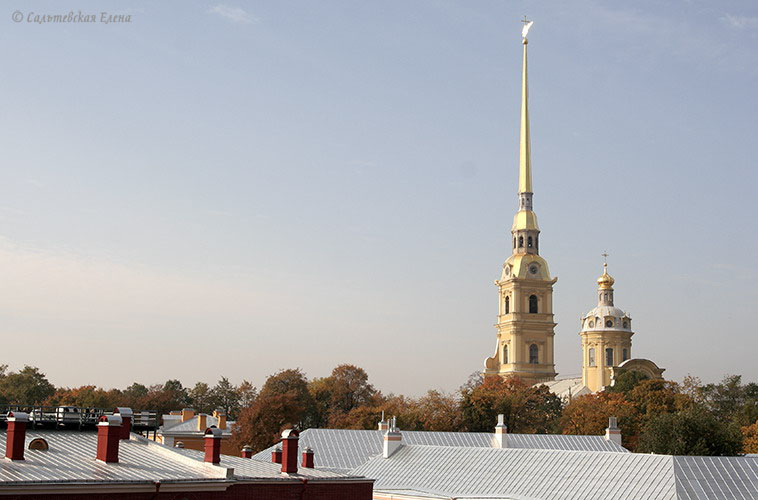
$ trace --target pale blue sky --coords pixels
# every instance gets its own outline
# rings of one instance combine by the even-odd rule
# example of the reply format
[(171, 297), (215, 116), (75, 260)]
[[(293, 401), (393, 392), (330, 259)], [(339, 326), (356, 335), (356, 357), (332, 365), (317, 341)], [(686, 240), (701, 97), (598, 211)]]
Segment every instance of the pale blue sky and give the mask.
[[(177, 377), (187, 384), (226, 376), (259, 384), (276, 369), (300, 366), (311, 376), (324, 376), (339, 362), (361, 365), (382, 391), (418, 394), (430, 388), (454, 390), (494, 352), (497, 278), (510, 249), (509, 232), (516, 201), (521, 16), (535, 20), (529, 44), (535, 202), (543, 233), (541, 251), (558, 279), (555, 291), (557, 369), (562, 376), (580, 373), (579, 316), (595, 305), (595, 282), (606, 249), (616, 284), (617, 305), (631, 313), (635, 327), (633, 355), (654, 359), (673, 380), (690, 373), (711, 382), (730, 372), (758, 380), (756, 185), (756, 120), (758, 113), (758, 3), (746, 1), (607, 2), (402, 1), (134, 2), (4, 2), (0, 14), (0, 152), (0, 338), (4, 339), (0, 363), (39, 365), (58, 385), (154, 383)], [(36, 24), (25, 21), (29, 13), (64, 14), (70, 12), (131, 14), (129, 24)], [(22, 23), (11, 20), (16, 9), (25, 14)]]

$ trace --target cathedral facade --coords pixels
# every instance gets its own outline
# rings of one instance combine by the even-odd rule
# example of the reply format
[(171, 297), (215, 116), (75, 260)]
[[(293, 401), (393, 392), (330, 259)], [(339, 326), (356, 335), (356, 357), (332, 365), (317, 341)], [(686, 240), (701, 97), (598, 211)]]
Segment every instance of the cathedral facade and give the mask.
[(530, 23), (524, 28), (522, 40), (523, 49), (518, 204), (511, 230), (512, 252), (503, 265), (500, 279), (495, 282), (498, 289), (499, 307), (496, 326), (497, 342), (494, 355), (485, 359), (484, 375), (497, 375), (505, 377), (516, 377), (529, 384), (544, 384), (560, 396), (568, 397), (595, 392), (614, 384), (616, 377), (625, 370), (636, 370), (651, 378), (661, 378), (662, 370), (650, 360), (632, 358), (632, 338), (631, 318), (614, 304), (614, 279), (607, 273), (607, 263), (602, 276), (598, 280), (598, 305), (581, 318), (582, 377), (556, 380), (554, 349), (555, 323), (553, 313), (553, 287), (558, 279), (551, 276), (546, 260), (540, 254), (540, 232), (536, 214), (533, 209), (533, 195), (529, 111), (527, 57), (527, 33)]

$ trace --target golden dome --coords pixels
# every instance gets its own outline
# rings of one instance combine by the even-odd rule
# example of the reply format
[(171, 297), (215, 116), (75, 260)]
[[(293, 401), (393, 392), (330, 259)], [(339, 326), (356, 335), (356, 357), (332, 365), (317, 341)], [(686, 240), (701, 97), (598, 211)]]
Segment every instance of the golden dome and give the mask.
[(597, 283), (600, 289), (610, 289), (615, 281), (607, 272), (607, 264), (604, 264), (604, 271), (602, 275), (597, 279)]

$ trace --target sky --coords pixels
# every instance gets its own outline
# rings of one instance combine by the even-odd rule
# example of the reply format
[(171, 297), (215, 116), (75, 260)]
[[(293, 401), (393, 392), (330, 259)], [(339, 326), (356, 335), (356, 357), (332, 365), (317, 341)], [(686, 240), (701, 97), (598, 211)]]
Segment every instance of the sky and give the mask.
[[(558, 279), (554, 292), (556, 364), (560, 377), (581, 374), (579, 317), (593, 306), (604, 251), (616, 283), (616, 304), (634, 318), (633, 356), (653, 359), (673, 381), (690, 374), (712, 383), (731, 373), (758, 382), (756, 310), (758, 267), (756, 132), (758, 112), (758, 4), (750, 1), (449, 1), (277, 1), (117, 2), (8, 0), (0, 10), (0, 364), (38, 366), (58, 386), (156, 384), (175, 377), (186, 385), (228, 377), (234, 384), (246, 379), (259, 386), (276, 370), (299, 367), (310, 377), (326, 376), (338, 363), (358, 364), (382, 392), (420, 395), (430, 389), (454, 391), (495, 352), (498, 277), (510, 250), (510, 228), (517, 205), (521, 17), (531, 18), (529, 65), (534, 201), (541, 228), (541, 253)], [(94, 15), (97, 22), (35, 22), (35, 15)], [(129, 16), (129, 22), (102, 22), (102, 13)]]

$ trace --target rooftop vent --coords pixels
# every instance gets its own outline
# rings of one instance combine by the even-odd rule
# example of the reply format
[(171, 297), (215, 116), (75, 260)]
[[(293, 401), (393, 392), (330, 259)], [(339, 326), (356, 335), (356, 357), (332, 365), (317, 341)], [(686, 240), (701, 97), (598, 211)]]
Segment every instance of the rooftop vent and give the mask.
[(49, 444), (45, 439), (41, 438), (36, 438), (31, 440), (28, 446), (28, 450), (47, 451), (49, 448)]

